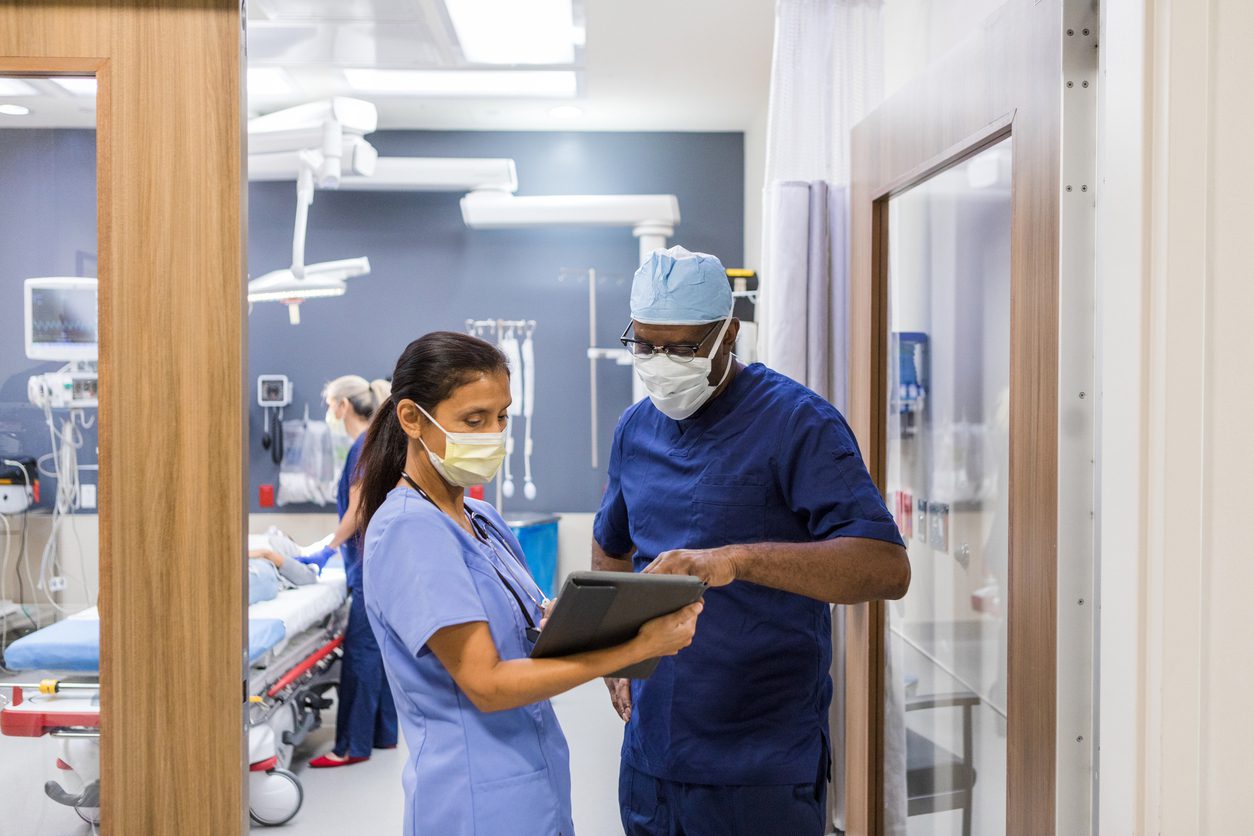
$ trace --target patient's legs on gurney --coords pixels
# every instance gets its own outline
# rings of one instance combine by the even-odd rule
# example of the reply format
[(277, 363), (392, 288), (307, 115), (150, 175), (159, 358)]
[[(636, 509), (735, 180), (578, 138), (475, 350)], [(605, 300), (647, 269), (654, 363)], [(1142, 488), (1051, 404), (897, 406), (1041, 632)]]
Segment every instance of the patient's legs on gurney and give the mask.
[(354, 591), (345, 636), (338, 697), (336, 740), (333, 754), (340, 757), (332, 759), (324, 757), (311, 762), (311, 766), (319, 767), (340, 765), (342, 757), (352, 761), (368, 758), (374, 747), (393, 747), (397, 741), (397, 715), (384, 671), (381, 653), (369, 624), (360, 591)]

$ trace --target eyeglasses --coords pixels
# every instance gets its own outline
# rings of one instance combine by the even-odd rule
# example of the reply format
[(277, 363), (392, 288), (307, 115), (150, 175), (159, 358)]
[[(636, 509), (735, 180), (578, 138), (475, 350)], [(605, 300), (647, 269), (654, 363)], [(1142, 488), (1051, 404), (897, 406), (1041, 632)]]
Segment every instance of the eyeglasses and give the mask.
[(673, 344), (655, 345), (649, 342), (628, 337), (627, 334), (632, 331), (633, 323), (628, 325), (619, 341), (636, 357), (649, 357), (655, 354), (664, 354), (679, 362), (689, 362), (695, 358), (706, 341), (723, 323), (715, 322), (701, 338), (697, 344)]

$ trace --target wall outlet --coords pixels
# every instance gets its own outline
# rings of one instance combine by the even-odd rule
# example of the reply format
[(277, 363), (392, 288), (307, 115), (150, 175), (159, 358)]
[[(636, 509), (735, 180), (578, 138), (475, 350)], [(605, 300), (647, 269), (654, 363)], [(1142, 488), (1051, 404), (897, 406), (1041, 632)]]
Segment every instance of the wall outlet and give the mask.
[(97, 486), (93, 484), (83, 484), (79, 486), (79, 507), (83, 509), (94, 509), (97, 505)]
[(66, 590), (67, 585), (67, 581), (65, 577), (61, 576), (54, 576), (49, 579), (48, 587), (51, 592), (58, 592)]

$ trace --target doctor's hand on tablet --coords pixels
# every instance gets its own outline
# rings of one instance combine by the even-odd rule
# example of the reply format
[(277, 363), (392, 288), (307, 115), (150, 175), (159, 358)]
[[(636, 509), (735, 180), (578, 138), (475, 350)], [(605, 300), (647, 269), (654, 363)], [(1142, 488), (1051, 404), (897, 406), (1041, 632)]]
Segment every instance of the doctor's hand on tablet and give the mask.
[(696, 550), (687, 549), (671, 550), (662, 553), (643, 570), (647, 573), (696, 576), (700, 578), (711, 587), (725, 586), (735, 580), (738, 574), (738, 566), (731, 547)]

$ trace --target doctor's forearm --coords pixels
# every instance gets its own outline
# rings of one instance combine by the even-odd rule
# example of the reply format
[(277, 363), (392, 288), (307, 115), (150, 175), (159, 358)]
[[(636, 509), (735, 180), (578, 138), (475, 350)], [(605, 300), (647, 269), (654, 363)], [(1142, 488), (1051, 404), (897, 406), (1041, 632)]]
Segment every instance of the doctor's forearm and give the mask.
[(591, 566), (594, 571), (612, 571), (629, 572), (634, 571), (631, 558), (634, 553), (634, 549), (625, 556), (611, 556), (601, 548), (598, 542), (594, 539), (591, 545)]
[(805, 543), (766, 543), (730, 546), (726, 548), (734, 560), (737, 579), (806, 596), (830, 603), (853, 604), (873, 600), (902, 598), (909, 586), (910, 568), (905, 549), (892, 543), (863, 538), (842, 537), (825, 541)]

